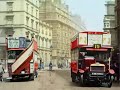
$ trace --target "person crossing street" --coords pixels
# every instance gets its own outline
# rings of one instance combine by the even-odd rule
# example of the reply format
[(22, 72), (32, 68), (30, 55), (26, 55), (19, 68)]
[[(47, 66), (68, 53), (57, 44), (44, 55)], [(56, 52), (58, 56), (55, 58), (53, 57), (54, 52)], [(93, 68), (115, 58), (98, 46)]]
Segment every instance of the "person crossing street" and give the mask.
[(49, 70), (52, 71), (52, 66), (53, 66), (51, 61), (49, 64)]

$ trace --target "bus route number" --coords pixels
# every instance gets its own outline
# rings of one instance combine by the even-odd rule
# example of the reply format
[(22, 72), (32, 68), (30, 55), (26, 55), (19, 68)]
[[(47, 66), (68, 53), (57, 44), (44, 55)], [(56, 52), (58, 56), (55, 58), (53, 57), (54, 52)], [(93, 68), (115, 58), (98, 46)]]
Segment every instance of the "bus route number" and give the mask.
[(101, 48), (101, 44), (94, 44), (94, 48), (97, 49)]

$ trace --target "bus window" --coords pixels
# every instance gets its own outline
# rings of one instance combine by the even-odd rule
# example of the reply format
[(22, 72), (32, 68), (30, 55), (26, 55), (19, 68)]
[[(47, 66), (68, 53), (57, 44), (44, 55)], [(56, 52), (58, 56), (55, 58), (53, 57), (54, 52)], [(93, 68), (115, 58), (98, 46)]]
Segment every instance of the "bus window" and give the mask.
[(8, 51), (8, 59), (15, 59), (21, 54), (22, 50), (14, 50), (16, 51), (10, 50), (12, 51)]

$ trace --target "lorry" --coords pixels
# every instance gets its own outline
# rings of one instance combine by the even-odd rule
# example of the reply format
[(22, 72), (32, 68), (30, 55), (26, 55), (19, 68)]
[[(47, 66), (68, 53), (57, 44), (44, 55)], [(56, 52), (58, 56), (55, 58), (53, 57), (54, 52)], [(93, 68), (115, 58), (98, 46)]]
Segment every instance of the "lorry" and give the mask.
[(38, 54), (37, 50), (38, 46), (37, 48), (37, 43), (34, 38), (31, 40), (27, 38), (23, 37), (8, 37), (7, 40), (7, 56), (8, 58), (7, 63), (9, 76), (9, 78), (10, 76), (12, 81), (18, 79), (24, 78), (28, 78), (30, 80), (34, 80), (34, 74), (35, 70), (39, 69), (38, 68), (37, 54)]
[(114, 71), (110, 66), (111, 56), (111, 52), (113, 47), (111, 45), (111, 34), (107, 32), (94, 32), (90, 31), (88, 32), (80, 32), (71, 39), (71, 74), (72, 82), (76, 82), (81, 84), (81, 86), (89, 85), (90, 84), (94, 85), (98, 85), (100, 86), (104, 84), (105, 84), (109, 87), (113, 86), (112, 85), (112, 83), (114, 76)]

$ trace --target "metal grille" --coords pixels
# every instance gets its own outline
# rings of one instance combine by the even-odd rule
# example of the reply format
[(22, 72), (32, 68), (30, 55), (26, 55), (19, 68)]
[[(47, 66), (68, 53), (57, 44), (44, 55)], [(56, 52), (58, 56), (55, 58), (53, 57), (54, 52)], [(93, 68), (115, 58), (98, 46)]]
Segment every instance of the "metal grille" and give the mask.
[(91, 71), (94, 72), (104, 72), (104, 66), (91, 66)]

